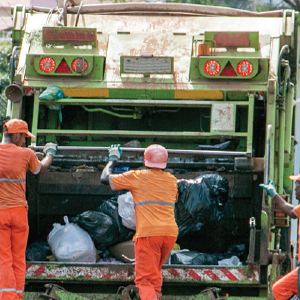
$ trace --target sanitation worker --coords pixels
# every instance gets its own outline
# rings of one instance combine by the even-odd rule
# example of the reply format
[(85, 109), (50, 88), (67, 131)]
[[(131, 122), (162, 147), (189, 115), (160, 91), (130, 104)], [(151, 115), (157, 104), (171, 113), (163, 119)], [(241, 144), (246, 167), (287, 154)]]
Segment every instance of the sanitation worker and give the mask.
[(108, 149), (109, 155), (109, 161), (103, 171), (101, 177), (102, 184), (109, 184), (112, 190), (120, 190), (124, 189), (129, 190), (132, 194), (135, 208), (136, 224), (136, 232), (133, 239), (135, 252), (135, 273), (136, 271), (135, 285), (139, 291), (139, 296), (141, 300), (154, 300), (161, 299), (162, 295), (162, 281), (161, 268), (176, 241), (178, 233), (178, 229), (175, 219), (174, 210), (178, 195), (177, 180), (174, 176), (167, 172), (163, 171), (166, 168), (168, 156), (167, 150), (161, 145), (153, 144), (146, 148), (144, 152), (144, 164), (147, 169), (139, 170), (133, 170), (117, 175), (113, 174), (113, 168), (117, 160), (121, 158), (122, 152), (119, 145), (113, 145)]
[[(272, 287), (272, 290), (275, 300), (288, 300), (286, 299), (294, 300), (298, 300), (298, 276), (299, 266), (275, 282)], [(283, 211), (293, 219), (299, 218), (300, 214), (300, 205), (294, 206), (288, 203), (277, 194), (276, 190), (272, 181), (270, 181), (268, 185), (260, 184), (260, 188), (261, 187), (266, 190), (267, 193)], [(300, 201), (300, 174), (294, 176), (289, 176), (290, 180), (295, 180), (295, 187), (296, 199)]]
[(7, 300), (18, 300), (23, 299), (25, 280), (26, 261), (25, 254), (28, 235), (29, 230), (27, 214), (28, 207), (25, 195), (26, 173), (28, 169), (34, 174), (39, 174), (45, 171), (51, 164), (57, 148), (56, 144), (49, 143), (44, 147), (45, 157), (40, 162), (32, 149), (21, 147), (25, 142), (25, 137), (34, 137), (34, 135), (28, 131), (28, 127), (25, 121), (18, 119), (11, 119), (3, 125), (3, 139), (0, 145), (0, 299)]

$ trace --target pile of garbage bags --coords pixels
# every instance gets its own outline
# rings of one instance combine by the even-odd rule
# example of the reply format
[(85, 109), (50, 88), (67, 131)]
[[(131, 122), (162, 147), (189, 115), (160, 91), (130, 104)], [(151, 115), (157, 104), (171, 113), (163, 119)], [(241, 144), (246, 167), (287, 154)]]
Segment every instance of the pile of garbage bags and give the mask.
[[(103, 251), (109, 246), (114, 244), (132, 239), (134, 235), (135, 231), (128, 228), (123, 225), (121, 216), (119, 215), (118, 208), (118, 199), (114, 197), (102, 203), (97, 209), (97, 211), (87, 211), (80, 214), (75, 217), (70, 219), (71, 220), (87, 231), (93, 240), (97, 249)], [(133, 206), (133, 200), (132, 203)]]
[(238, 266), (242, 265), (242, 261), (246, 261), (245, 244), (235, 245), (230, 247), (226, 252), (222, 253), (204, 253), (196, 251), (191, 251), (186, 249), (182, 250), (172, 250), (171, 253), (170, 264), (194, 265), (209, 265), (232, 266)]
[[(131, 240), (135, 232), (135, 219), (133, 199), (130, 191), (105, 201), (97, 208), (97, 211), (86, 211), (80, 214), (75, 217), (65, 218), (65, 225), (57, 224), (53, 224), (53, 228), (48, 237), (48, 241), (52, 253), (56, 260), (61, 261), (74, 261), (95, 262), (97, 253), (101, 252), (105, 252), (108, 247), (120, 243)], [(178, 200), (175, 206), (175, 216), (179, 231), (178, 241), (181, 241), (184, 247), (185, 237), (195, 234), (198, 235), (208, 224), (217, 227), (220, 220), (224, 217), (228, 200), (228, 180), (222, 176), (217, 174), (205, 174), (193, 180), (178, 180)], [(201, 262), (205, 264), (217, 265), (219, 260), (228, 258), (228, 256), (213, 255), (202, 252), (202, 241), (200, 240), (195, 248), (188, 252), (179, 252), (172, 255), (171, 259), (171, 263), (176, 263), (193, 264)]]

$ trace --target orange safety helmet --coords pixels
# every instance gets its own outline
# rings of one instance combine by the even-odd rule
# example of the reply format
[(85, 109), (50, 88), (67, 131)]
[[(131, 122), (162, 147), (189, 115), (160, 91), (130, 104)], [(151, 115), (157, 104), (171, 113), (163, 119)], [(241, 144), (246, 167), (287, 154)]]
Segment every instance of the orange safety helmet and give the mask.
[(157, 144), (154, 144), (147, 147), (144, 152), (144, 164), (145, 166), (150, 168), (165, 169), (167, 164), (168, 154), (167, 150), (162, 146)]

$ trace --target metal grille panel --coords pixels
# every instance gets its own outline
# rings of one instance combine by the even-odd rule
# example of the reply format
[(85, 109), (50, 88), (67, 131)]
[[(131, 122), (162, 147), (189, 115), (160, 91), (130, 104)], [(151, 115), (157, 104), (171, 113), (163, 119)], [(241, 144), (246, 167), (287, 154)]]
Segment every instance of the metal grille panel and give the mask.
[(123, 72), (125, 73), (144, 74), (171, 74), (173, 71), (173, 62), (172, 58), (168, 57), (124, 57), (123, 62)]

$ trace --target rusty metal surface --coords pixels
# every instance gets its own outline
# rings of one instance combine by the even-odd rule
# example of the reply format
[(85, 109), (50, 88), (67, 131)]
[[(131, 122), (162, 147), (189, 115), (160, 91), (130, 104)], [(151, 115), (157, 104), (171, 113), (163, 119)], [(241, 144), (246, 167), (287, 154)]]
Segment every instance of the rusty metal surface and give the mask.
[[(249, 23), (251, 23), (251, 31), (258, 31), (260, 34), (260, 40), (262, 48), (266, 44), (270, 43), (270, 36), (277, 36), (283, 31), (281, 18), (249, 18), (245, 17), (241, 18), (237, 17), (233, 18), (222, 17), (218, 18), (212, 17), (194, 17), (170, 16), (166, 18), (152, 15), (143, 16), (137, 15), (132, 16), (124, 15), (119, 16), (111, 15), (91, 15), (83, 15), (79, 20), (78, 27), (84, 27), (97, 28), (97, 33), (131, 33), (170, 33), (192, 35), (200, 35), (206, 31), (226, 32), (235, 31), (249, 31)], [(32, 33), (42, 29), (45, 24), (45, 15), (41, 14), (26, 14), (25, 32)], [(58, 17), (54, 14), (49, 20), (47, 26), (55, 26)], [(68, 15), (70, 26), (73, 26), (72, 17)]]
[[(105, 80), (108, 82), (120, 82), (125, 79), (129, 80), (131, 79), (136, 80), (137, 76), (129, 74), (122, 74), (122, 79), (120, 72), (121, 69), (120, 64), (121, 63), (120, 56), (128, 56), (139, 57), (142, 55), (149, 54), (155, 57), (159, 56), (164, 57), (174, 57), (174, 74), (170, 75), (151, 75), (151, 78), (164, 82), (174, 83), (175, 82), (188, 82), (189, 78), (190, 58), (192, 50), (191, 36), (159, 33), (149, 33), (125, 35), (112, 33), (109, 38), (108, 48), (106, 62), (106, 75)], [(140, 22), (141, 26), (144, 23)], [(140, 78), (144, 76), (139, 75)]]
[[(80, 9), (80, 13), (84, 14), (89, 13), (127, 13), (131, 12), (135, 13), (149, 12), (149, 11), (153, 12), (169, 14), (213, 15), (238, 16), (254, 16), (281, 17), (283, 14), (282, 10), (280, 10), (269, 12), (262, 12), (260, 13), (237, 9), (232, 8), (203, 5), (184, 4), (178, 3), (130, 3), (108, 4), (107, 3), (99, 5), (83, 5)], [(49, 8), (42, 7), (36, 6), (32, 6), (33, 11), (44, 12), (48, 12)], [(76, 14), (80, 8), (77, 6), (73, 7), (68, 7), (67, 11), (70, 13)]]
[[(76, 263), (69, 264), (55, 262), (57, 263), (32, 263), (27, 265), (26, 270), (26, 280), (37, 281), (49, 280), (56, 281), (68, 281), (92, 283), (95, 282), (132, 282), (135, 277), (134, 264), (120, 264), (98, 265), (92, 264), (88, 265), (84, 265)], [(260, 281), (260, 272), (259, 267), (254, 266), (251, 270), (246, 266), (229, 267), (207, 266), (190, 266), (168, 265), (163, 265), (162, 274), (164, 282), (193, 283), (214, 283), (218, 284), (225, 283), (229, 285), (244, 284), (250, 284), (259, 285)]]
[[(249, 31), (249, 24), (251, 24), (251, 31), (259, 32), (260, 51), (250, 54), (255, 57), (270, 58), (270, 72), (272, 77), (277, 75), (277, 54), (279, 50), (278, 39), (273, 39), (283, 34), (282, 18), (238, 17), (234, 18), (222, 17), (218, 18), (206, 16), (202, 17), (169, 16), (163, 19), (160, 15), (151, 14), (147, 15), (107, 15), (86, 14), (79, 16), (78, 27), (97, 28), (97, 48), (93, 49), (92, 54), (106, 56), (105, 77), (101, 87), (115, 88), (148, 89), (157, 88), (157, 83), (163, 84), (165, 89), (175, 89), (196, 90), (205, 88), (216, 89), (216, 79), (213, 84), (204, 79), (196, 80), (191, 84), (189, 78), (191, 55), (195, 46), (194, 40), (203, 39), (204, 32), (209, 31), (220, 32), (241, 31)], [(174, 73), (170, 75), (151, 75), (147, 79), (138, 74), (120, 74), (120, 56), (139, 56), (148, 55), (170, 57), (174, 58)], [(26, 14), (25, 29), (26, 34), (23, 40), (23, 49), (30, 46), (30, 54), (47, 53), (47, 48), (43, 47), (38, 31), (45, 25), (44, 14)], [(239, 84), (226, 80), (217, 85), (218, 89), (243, 89), (243, 84)], [(47, 26), (55, 26), (57, 21), (57, 15), (53, 14), (49, 19)], [(21, 57), (17, 71), (22, 74), (22, 70), (25, 66), (25, 57)], [(247, 89), (265, 90), (265, 85), (253, 86), (248, 85)], [(68, 15), (68, 24), (74, 27), (75, 15)], [(61, 53), (62, 49), (51, 48), (51, 53)], [(80, 80), (76, 83), (79, 88), (85, 88), (84, 84)], [(285, 37), (289, 38), (291, 33), (287, 32)], [(236, 51), (235, 55), (245, 55)]]

